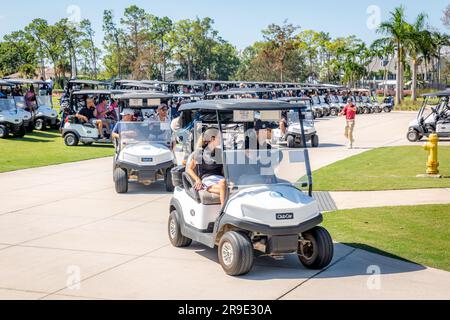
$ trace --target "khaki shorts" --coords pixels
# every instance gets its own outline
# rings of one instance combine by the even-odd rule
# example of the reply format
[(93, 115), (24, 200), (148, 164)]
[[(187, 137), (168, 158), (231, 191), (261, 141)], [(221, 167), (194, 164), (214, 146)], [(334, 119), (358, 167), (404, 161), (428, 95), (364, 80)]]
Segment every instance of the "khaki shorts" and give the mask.
[(351, 142), (355, 141), (354, 140), (353, 131), (354, 133), (355, 124), (355, 120), (347, 120), (347, 122), (345, 130), (345, 137)]

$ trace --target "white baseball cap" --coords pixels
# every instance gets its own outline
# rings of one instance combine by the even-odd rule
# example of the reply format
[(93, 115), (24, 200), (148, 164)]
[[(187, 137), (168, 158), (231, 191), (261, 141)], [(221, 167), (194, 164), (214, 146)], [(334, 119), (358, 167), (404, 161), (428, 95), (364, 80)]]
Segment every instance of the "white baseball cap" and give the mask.
[(131, 109), (128, 108), (124, 109), (121, 113), (122, 116), (131, 115), (135, 116), (133, 115), (135, 114), (134, 111)]

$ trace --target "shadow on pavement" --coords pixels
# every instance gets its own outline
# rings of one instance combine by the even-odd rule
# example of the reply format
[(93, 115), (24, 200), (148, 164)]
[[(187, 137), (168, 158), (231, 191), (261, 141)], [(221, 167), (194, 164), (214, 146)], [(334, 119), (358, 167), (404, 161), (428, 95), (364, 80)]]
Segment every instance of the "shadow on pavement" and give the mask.
[(323, 143), (319, 145), (319, 148), (328, 148), (339, 147), (343, 147), (346, 145), (340, 144), (327, 143)]
[(174, 194), (171, 192), (167, 192), (163, 181), (158, 181), (148, 186), (146, 186), (137, 182), (129, 182), (129, 189), (127, 194), (136, 195), (147, 195), (145, 194), (152, 195), (170, 195)]
[[(289, 255), (281, 258), (277, 258), (266, 256), (258, 256), (255, 253), (255, 261), (253, 269), (249, 274), (239, 277), (240, 279), (251, 280), (295, 279), (308, 279), (312, 277), (321, 278), (341, 278), (359, 276), (369, 276), (374, 273), (368, 269), (373, 266), (379, 266), (381, 275), (388, 274), (395, 274), (420, 271), (427, 268), (396, 256), (368, 246), (361, 245), (361, 249), (365, 248), (379, 254), (387, 255), (391, 258), (402, 260), (390, 263), (394, 266), (391, 267), (385, 257), (380, 257), (384, 264), (380, 266), (380, 259), (375, 256), (373, 262), (362, 258), (354, 252), (355, 248), (350, 248), (343, 244), (335, 244), (335, 257), (329, 267), (323, 270), (311, 270), (304, 267), (300, 262), (296, 255)], [(190, 247), (182, 250), (190, 250), (203, 257), (220, 266), (217, 254), (217, 248), (213, 249), (207, 248), (200, 244), (194, 243)], [(356, 246), (358, 244), (351, 244)]]

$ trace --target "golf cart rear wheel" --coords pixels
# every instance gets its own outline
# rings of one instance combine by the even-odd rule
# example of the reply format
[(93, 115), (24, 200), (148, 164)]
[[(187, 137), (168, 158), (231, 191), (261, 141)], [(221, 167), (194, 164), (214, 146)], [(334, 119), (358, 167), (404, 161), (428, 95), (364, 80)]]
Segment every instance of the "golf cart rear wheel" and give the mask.
[(9, 131), (7, 127), (3, 125), (0, 125), (0, 138), (7, 138), (9, 134)]
[(412, 130), (408, 132), (407, 137), (408, 141), (412, 142), (416, 142), (421, 140), (422, 136), (416, 130)]
[(314, 134), (311, 138), (311, 144), (313, 148), (315, 148), (319, 147), (319, 136), (315, 135)]
[(290, 134), (287, 138), (287, 147), (290, 148), (295, 148), (295, 137), (291, 135)]
[(172, 178), (172, 174), (171, 172), (172, 168), (170, 168), (166, 170), (165, 175), (164, 181), (165, 183), (166, 191), (168, 192), (172, 192), (174, 191), (174, 187)]
[(187, 247), (191, 245), (192, 244), (192, 240), (182, 235), (181, 230), (180, 224), (177, 218), (177, 213), (176, 211), (172, 211), (169, 218), (168, 225), (168, 232), (169, 238), (173, 246), (178, 248)]
[(35, 130), (41, 131), (46, 129), (45, 121), (42, 119), (39, 119), (35, 120), (34, 126)]
[(128, 191), (128, 176), (127, 171), (121, 168), (117, 168), (114, 170), (114, 174), (115, 188), (116, 192), (120, 194), (127, 193)]
[(64, 141), (66, 145), (66, 146), (73, 147), (78, 145), (79, 141), (78, 137), (73, 133), (69, 133), (64, 136)]
[(384, 107), (384, 112), (388, 113), (392, 111), (391, 110), (389, 107)]
[(322, 269), (329, 265), (333, 257), (334, 252), (334, 248), (332, 239), (330, 235), (327, 230), (321, 227), (316, 227), (302, 234), (303, 241), (299, 241), (298, 256), (300, 261), (306, 268), (311, 269)]
[(218, 249), (218, 254), (220, 263), (227, 275), (234, 276), (246, 275), (252, 269), (254, 261), (253, 248), (251, 241), (246, 235), (235, 231), (231, 231), (224, 234), (220, 241)]

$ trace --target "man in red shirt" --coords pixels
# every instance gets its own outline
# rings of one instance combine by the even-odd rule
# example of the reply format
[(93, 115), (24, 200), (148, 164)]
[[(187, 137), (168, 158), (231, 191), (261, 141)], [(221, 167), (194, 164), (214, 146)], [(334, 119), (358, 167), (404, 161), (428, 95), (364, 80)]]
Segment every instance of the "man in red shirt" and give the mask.
[(356, 113), (356, 107), (353, 103), (353, 98), (349, 97), (347, 101), (347, 104), (343, 110), (340, 114), (340, 116), (344, 116), (346, 117), (346, 121), (345, 136), (348, 140), (348, 145), (349, 149), (353, 149), (354, 138), (353, 134), (355, 125)]

